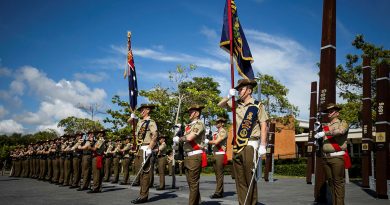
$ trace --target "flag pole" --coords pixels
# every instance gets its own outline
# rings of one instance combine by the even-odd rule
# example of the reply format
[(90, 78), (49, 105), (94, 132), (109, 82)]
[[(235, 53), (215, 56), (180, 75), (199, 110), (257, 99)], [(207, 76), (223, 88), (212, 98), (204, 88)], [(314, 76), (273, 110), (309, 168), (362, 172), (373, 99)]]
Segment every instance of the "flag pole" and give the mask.
[[(134, 118), (131, 122), (132, 126), (133, 145), (133, 151), (136, 147), (136, 138), (135, 133), (136, 129), (135, 131), (136, 125), (135, 120)], [(129, 30), (127, 34), (128, 40), (128, 50), (127, 48), (128, 52), (129, 52), (131, 48), (131, 33)], [(134, 111), (131, 105), (130, 104), (130, 110), (132, 114)], [(128, 63), (130, 59), (129, 60), (129, 55), (127, 55), (127, 63)], [(129, 65), (126, 66), (129, 67)], [(130, 75), (130, 73), (127, 74)], [(130, 72), (129, 70), (128, 72)], [(129, 76), (128, 77), (129, 79)]]
[[(232, 17), (231, 0), (227, 0), (228, 8), (228, 23), (229, 33), (230, 51), (230, 57), (231, 75), (231, 88), (234, 88), (234, 75), (233, 48), (233, 36), (232, 21)], [(235, 96), (233, 96), (232, 99), (232, 110), (233, 128), (233, 140), (232, 144), (235, 145), (236, 145), (236, 113), (235, 100)]]

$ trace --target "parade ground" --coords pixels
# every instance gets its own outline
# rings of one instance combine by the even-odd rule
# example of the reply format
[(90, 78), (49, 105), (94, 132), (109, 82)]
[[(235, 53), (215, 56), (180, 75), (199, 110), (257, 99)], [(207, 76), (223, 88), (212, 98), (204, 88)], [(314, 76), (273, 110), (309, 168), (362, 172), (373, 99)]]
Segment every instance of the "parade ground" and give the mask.
[[(81, 204), (85, 205), (90, 204), (114, 205), (127, 204), (138, 196), (139, 191), (139, 187), (131, 187), (128, 185), (122, 185), (107, 183), (103, 183), (103, 193), (88, 194), (87, 191), (78, 191), (46, 182), (28, 178), (17, 178), (5, 176), (0, 176), (0, 194), (1, 204), (13, 205), (16, 204), (48, 204), (71, 205)], [(286, 204), (290, 205), (297, 204), (313, 204), (313, 185), (307, 185), (304, 178), (297, 178), (279, 177), (272, 183), (262, 181), (258, 183), (259, 204), (282, 204)], [(166, 190), (158, 191), (154, 188), (150, 188), (149, 200), (148, 204), (170, 205), (177, 204), (188, 204), (188, 194), (189, 192), (185, 176), (177, 176), (177, 189), (170, 189), (172, 177), (166, 176)], [(224, 187), (225, 193), (225, 197), (221, 199), (211, 199), (208, 197), (214, 193), (215, 183), (215, 177), (211, 175), (207, 176), (201, 176), (200, 189), (202, 200), (202, 204), (238, 204), (234, 180), (229, 176), (225, 176), (225, 182)], [(346, 204), (359, 205), (377, 204), (380, 205), (388, 205), (390, 201), (377, 199), (373, 196), (374, 192), (362, 189), (357, 182), (352, 181), (346, 185)], [(157, 186), (158, 179), (155, 175), (154, 185)]]

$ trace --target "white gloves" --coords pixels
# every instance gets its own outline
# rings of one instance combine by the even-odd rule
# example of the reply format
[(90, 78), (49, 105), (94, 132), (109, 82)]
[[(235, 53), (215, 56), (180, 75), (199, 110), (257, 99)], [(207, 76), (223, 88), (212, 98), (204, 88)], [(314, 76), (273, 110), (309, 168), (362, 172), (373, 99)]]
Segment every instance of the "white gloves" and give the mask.
[(259, 150), (258, 148), (258, 153), (259, 157), (265, 154), (266, 154), (267, 150), (266, 152), (266, 146), (264, 145), (260, 145)]
[(314, 131), (318, 131), (321, 126), (321, 123), (317, 121), (317, 122), (314, 123)]
[(234, 95), (235, 97), (237, 93), (237, 90), (233, 88), (231, 89), (230, 89), (227, 97), (229, 98), (227, 99), (231, 99)]
[(179, 138), (180, 137), (176, 136), (174, 137), (173, 138), (173, 142), (175, 143), (179, 143)]
[(131, 117), (129, 118), (134, 119), (138, 119), (138, 117), (133, 113), (131, 113)]
[(179, 132), (181, 127), (181, 124), (177, 124), (173, 127), (175, 128), (175, 133)]
[(205, 131), (206, 136), (208, 133), (209, 135), (210, 129), (208, 126)]
[(314, 137), (316, 139), (317, 139), (321, 138), (325, 136), (325, 132), (321, 132), (317, 133)]
[(146, 156), (149, 156), (152, 152), (153, 151), (149, 148), (148, 147), (145, 151)]
[(206, 138), (204, 141), (204, 142), (207, 146), (209, 143), (209, 139)]

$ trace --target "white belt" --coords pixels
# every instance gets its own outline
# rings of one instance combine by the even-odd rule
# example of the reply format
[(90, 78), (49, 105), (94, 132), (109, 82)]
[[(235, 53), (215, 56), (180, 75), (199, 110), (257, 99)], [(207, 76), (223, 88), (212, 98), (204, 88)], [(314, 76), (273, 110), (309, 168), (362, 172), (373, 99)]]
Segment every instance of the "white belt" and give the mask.
[(225, 153), (225, 151), (219, 151), (214, 153), (216, 155), (224, 155)]
[(203, 151), (201, 150), (196, 150), (194, 151), (189, 152), (185, 153), (188, 155), (186, 156), (191, 156), (203, 153)]
[(248, 141), (248, 144), (246, 145), (252, 146), (254, 149), (256, 153), (259, 145), (259, 141)]
[(145, 146), (141, 146), (140, 149), (143, 150), (143, 156), (142, 154), (143, 158), (143, 163), (145, 163), (146, 159), (146, 153), (145, 153), (149, 146), (147, 145), (143, 145)]
[(326, 156), (332, 156), (330, 157), (337, 156), (341, 156), (345, 154), (345, 151), (337, 151), (339, 152), (325, 153)]
[(146, 150), (149, 146), (147, 145), (143, 145), (145, 146), (141, 146), (140, 149), (144, 150), (145, 152)]

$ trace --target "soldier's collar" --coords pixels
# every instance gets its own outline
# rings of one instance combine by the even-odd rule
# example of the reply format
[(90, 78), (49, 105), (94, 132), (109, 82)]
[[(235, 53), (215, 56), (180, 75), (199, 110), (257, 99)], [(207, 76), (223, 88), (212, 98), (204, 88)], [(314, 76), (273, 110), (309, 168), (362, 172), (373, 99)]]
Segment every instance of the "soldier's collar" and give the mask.
[(244, 102), (245, 101), (240, 100), (242, 99), (238, 100), (238, 103), (243, 105), (246, 106), (252, 104), (256, 103), (255, 102), (255, 99), (252, 97), (251, 97), (246, 105)]
[(148, 117), (142, 119), (143, 121), (150, 120), (150, 116), (146, 116)]
[(199, 119), (196, 119), (194, 120), (189, 124), (192, 125), (197, 123)]

